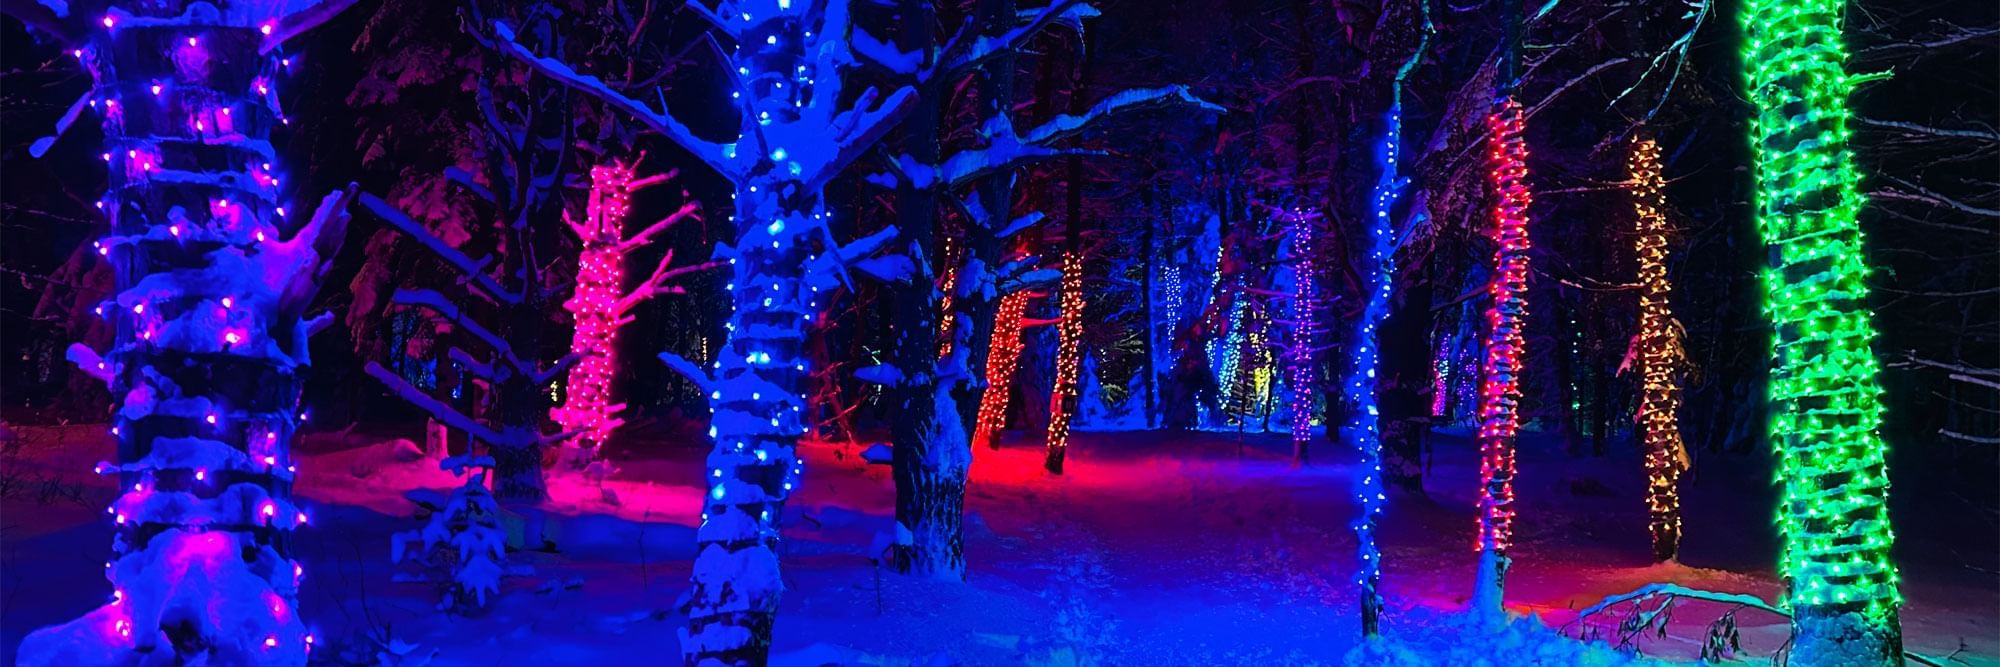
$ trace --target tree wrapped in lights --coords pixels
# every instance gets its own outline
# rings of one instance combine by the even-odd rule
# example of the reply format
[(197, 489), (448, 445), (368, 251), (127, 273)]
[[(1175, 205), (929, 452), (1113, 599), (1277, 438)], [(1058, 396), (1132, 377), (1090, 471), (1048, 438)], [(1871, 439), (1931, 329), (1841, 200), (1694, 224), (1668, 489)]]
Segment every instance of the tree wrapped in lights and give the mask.
[[(891, 364), (862, 370), (863, 379), (885, 385), (898, 416), (891, 430), (898, 530), (892, 556), (899, 571), (947, 580), (964, 578), (963, 505), (972, 447), (982, 440), (990, 444), (1004, 422), (1008, 383), (1019, 364), (1022, 328), (1039, 322), (1023, 319), (1032, 287), (1055, 281), (1058, 272), (1038, 267), (1028, 252), (1000, 262), (999, 245), (1036, 226), (1045, 218), (1039, 211), (1015, 215), (1009, 193), (1014, 172), (1032, 163), (1089, 152), (1060, 145), (1113, 114), (1162, 104), (1199, 103), (1181, 86), (1122, 91), (1074, 114), (1058, 114), (1038, 125), (1017, 129), (1011, 104), (1012, 54), (1054, 25), (1079, 24), (1096, 12), (1084, 3), (1066, 0), (1021, 13), (1010, 0), (983, 0), (969, 24), (941, 44), (934, 37), (935, 16), (929, 2), (906, 2), (899, 35), (914, 49), (902, 56), (872, 45), (868, 49), (876, 61), (914, 60), (916, 101), (903, 129), (903, 152), (890, 156), (889, 170), (870, 179), (896, 188), (901, 251), (912, 260), (913, 278), (890, 287), (895, 334)], [(940, 121), (960, 82), (971, 77), (982, 93), (972, 114), (984, 141), (946, 153)], [(943, 210), (962, 215), (961, 259), (949, 268), (931, 260)], [(987, 382), (983, 389), (973, 378), (982, 359)], [(990, 328), (991, 351), (980, 333)]]
[[(543, 259), (558, 233), (549, 228), (563, 216), (559, 188), (575, 166), (568, 151), (577, 125), (574, 105), (548, 77), (519, 76), (496, 65), (471, 78), (481, 120), (468, 130), (483, 159), (443, 169), (442, 180), (471, 200), (476, 238), (455, 242), (425, 226), (399, 206), (369, 193), (359, 199), (362, 206), (396, 232), (420, 245), (456, 276), (450, 291), (425, 287), (396, 289), (387, 301), (393, 306), (425, 312), (437, 323), (448, 324), (461, 345), (451, 345), (445, 354), (478, 391), (479, 409), (469, 412), (439, 399), (371, 360), (363, 369), (397, 396), (449, 428), (466, 433), (492, 460), (492, 495), (503, 503), (538, 503), (548, 498), (543, 452), (580, 432), (544, 432), (553, 403), (549, 387), (586, 356), (573, 352), (547, 364), (539, 359), (559, 285), (548, 279)], [(538, 22), (534, 31), (550, 49), (563, 49), (565, 41), (546, 27), (548, 13), (528, 4), (517, 8)], [(502, 44), (473, 9), (469, 33), (485, 48), (499, 50)], [(461, 249), (475, 243), (492, 251), (475, 257)], [(670, 292), (662, 283), (644, 289)]]
[[(116, 295), (94, 308), (116, 328), (110, 350), (102, 355), (79, 343), (68, 354), (84, 373), (107, 383), (116, 401), (111, 430), (119, 461), (98, 463), (96, 473), (116, 476), (122, 492), (106, 511), (114, 525), (113, 555), (104, 569), (113, 589), (109, 603), (71, 622), (34, 631), (20, 644), (22, 665), (177, 663), (304, 665), (314, 640), (296, 610), (303, 570), (293, 556), (288, 535), (308, 519), (289, 497), (296, 471), (288, 445), (305, 416), (298, 407), (310, 336), (333, 319), (304, 314), (344, 236), (353, 189), (326, 196), (303, 225), (290, 215), (270, 136), (285, 121), (276, 86), (292, 61), (279, 49), (285, 40), (332, 17), (348, 3), (278, 3), (256, 6), (168, 2), (73, 5), (7, 5), (9, 13), (67, 43), (96, 83), (58, 124), (58, 135), (90, 108), (100, 116), (110, 189), (98, 203), (113, 229), (94, 249), (116, 266)], [(30, 152), (45, 155), (58, 137), (37, 140)]]
[(679, 275), (708, 268), (709, 264), (671, 269), (674, 254), (670, 249), (645, 281), (629, 291), (624, 287), (624, 256), (678, 223), (695, 216), (699, 207), (691, 201), (663, 219), (628, 237), (623, 229), (632, 192), (669, 181), (673, 172), (636, 180), (630, 166), (617, 161), (592, 167), (584, 221), (565, 218), (581, 243), (574, 293), (564, 306), (576, 318), (571, 350), (582, 357), (570, 370), (565, 387), (568, 401), (551, 411), (551, 416), (565, 431), (578, 433), (574, 441), (589, 461), (601, 458), (601, 448), (609, 433), (623, 423), (617, 415), (625, 406), (610, 402), (611, 381), (616, 369), (614, 342), (617, 331), (631, 320), (630, 309), (655, 296), (682, 292), (682, 288), (670, 282)]
[(1396, 267), (1395, 257), (1399, 244), (1392, 211), (1410, 180), (1398, 172), (1402, 119), (1402, 86), (1426, 51), (1432, 30), (1428, 1), (1419, 4), (1423, 14), (1422, 32), (1415, 50), (1397, 71), (1391, 83), (1391, 101), (1376, 155), (1380, 172), (1372, 193), (1368, 226), (1369, 240), (1361, 285), (1365, 303), (1354, 334), (1351, 372), (1343, 387), (1351, 414), (1345, 435), (1359, 454), (1358, 468), (1361, 476), (1356, 493), (1361, 508), (1353, 524), (1357, 539), (1357, 582), (1361, 590), (1362, 627), (1365, 638), (1377, 635), (1383, 602), (1380, 592), (1382, 554), (1375, 538), (1379, 517), (1386, 503), (1378, 395), (1378, 371), (1380, 367), (1380, 343), (1378, 331), (1391, 309)]
[(1307, 463), (1314, 409), (1318, 393), (1315, 369), (1320, 327), (1316, 316), (1319, 300), (1316, 286), (1318, 213), (1294, 210), (1284, 216), (1290, 238), (1290, 255), (1292, 259), (1293, 287), (1290, 302), (1290, 339), (1284, 351), (1290, 437), (1293, 444), (1293, 462), (1299, 466)]
[[(803, 394), (809, 374), (804, 353), (805, 327), (820, 307), (818, 293), (845, 282), (854, 270), (887, 279), (909, 279), (910, 258), (873, 255), (897, 233), (892, 227), (842, 247), (835, 242), (824, 203), (824, 186), (881, 139), (911, 107), (915, 90), (903, 87), (885, 95), (873, 87), (856, 92), (843, 82), (861, 63), (856, 46), (888, 44), (850, 22), (849, 1), (726, 0), (714, 9), (689, 4), (733, 44), (725, 56), (738, 88), (731, 93), (737, 131), (727, 144), (703, 139), (676, 118), (519, 42), (507, 24), (494, 25), (504, 49), (533, 68), (602, 100), (683, 147), (735, 185), (735, 242), (717, 248), (717, 258), (729, 262), (732, 313), (717, 361), (707, 370), (668, 352), (660, 357), (709, 393), (712, 411), (707, 486), (687, 610), (689, 621), (679, 640), (687, 664), (761, 664), (766, 663), (781, 584), (776, 551), (777, 521), (803, 470), (795, 445), (805, 429)], [(876, 64), (903, 76), (915, 76), (916, 60), (883, 47)]]
[(1835, 0), (1752, 0), (1742, 8), (1748, 95), (1756, 110), (1752, 123), (1759, 225), (1771, 264), (1764, 277), (1764, 311), (1774, 327), (1770, 432), (1784, 486), (1779, 512), (1785, 547), (1780, 569), (1790, 585), (1787, 598), (1795, 617), (1791, 659), (1799, 664), (1902, 665), (1898, 578), (1889, 550), (1893, 538), (1886, 504), (1888, 485), (1881, 422), (1879, 363), (1870, 348), (1875, 335), (1866, 308), (1868, 272), (1856, 213), (1865, 202), (1857, 190), (1846, 101), (1859, 78), (1844, 71), (1846, 52), (1840, 39), (1845, 3)]
[[(1080, 376), (1085, 299), (1083, 292), (1083, 251), (1074, 247), (1063, 255), (1060, 310), (1054, 384), (1050, 396), (1050, 420), (1047, 431), (1044, 467), (1051, 473), (1062, 474), (1071, 420), (1076, 411)], [(1080, 231), (1071, 223), (1072, 234)], [(1075, 188), (1079, 185), (1071, 182), (1070, 187)]]
[(1679, 477), (1687, 469), (1687, 455), (1676, 421), (1680, 403), (1679, 366), (1682, 357), (1679, 328), (1672, 315), (1666, 264), (1667, 229), (1659, 146), (1650, 138), (1635, 140), (1628, 164), (1637, 222), (1636, 250), (1639, 262), (1640, 302), (1640, 329), (1633, 342), (1642, 380), (1642, 396), (1637, 417), (1642, 425), (1648, 483), (1649, 528), (1655, 559), (1663, 562), (1676, 559), (1681, 533), (1678, 491)]
[(1497, 242), (1493, 277), (1488, 289), (1492, 302), (1487, 312), (1487, 338), (1480, 403), (1478, 440), (1481, 459), (1481, 485), (1478, 548), (1481, 553), (1479, 578), (1473, 608), (1497, 614), (1503, 597), (1514, 511), (1515, 440), (1518, 430), (1519, 379), (1525, 343), (1526, 294), (1530, 244), (1527, 228), (1531, 195), (1525, 182), (1527, 149), (1521, 134), (1524, 126), (1522, 106), (1510, 96), (1500, 100), (1498, 109), (1487, 118), (1489, 183), (1494, 195), (1492, 237)]
[(974, 445), (984, 444), (989, 448), (998, 448), (998, 438), (1006, 423), (1006, 412), (1009, 400), (1009, 387), (1017, 370), (1024, 345), (1022, 337), (1028, 302), (1033, 294), (1024, 290), (1010, 293), (1001, 298), (993, 319), (985, 372), (985, 388), (980, 395), (973, 439)]

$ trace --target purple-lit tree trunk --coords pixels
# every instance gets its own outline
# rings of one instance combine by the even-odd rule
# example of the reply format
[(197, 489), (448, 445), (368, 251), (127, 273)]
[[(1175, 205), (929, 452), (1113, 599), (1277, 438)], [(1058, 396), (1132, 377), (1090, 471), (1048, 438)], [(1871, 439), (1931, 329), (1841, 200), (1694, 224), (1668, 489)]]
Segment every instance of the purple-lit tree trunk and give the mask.
[(735, 243), (716, 250), (731, 266), (730, 294), (734, 310), (723, 347), (712, 369), (703, 369), (669, 352), (660, 357), (708, 391), (711, 399), (713, 448), (705, 466), (707, 489), (686, 611), (690, 620), (679, 641), (686, 664), (762, 665), (767, 661), (781, 583), (777, 558), (778, 518), (803, 469), (795, 444), (805, 430), (804, 393), (809, 375), (804, 347), (805, 327), (820, 306), (817, 293), (846, 281), (851, 269), (891, 278), (907, 278), (909, 260), (899, 257), (867, 258), (896, 232), (891, 228), (842, 248), (833, 241), (823, 200), (825, 184), (879, 140), (908, 109), (915, 95), (906, 87), (884, 98), (873, 88), (857, 93), (843, 90), (842, 79), (855, 64), (848, 42), (884, 43), (850, 25), (847, 0), (796, 3), (789, 0), (728, 0), (712, 11), (690, 4), (735, 44), (726, 58), (739, 86), (733, 95), (738, 135), (727, 145), (701, 139), (679, 121), (519, 43), (504, 23), (495, 27), (512, 56), (631, 115), (682, 146), (735, 184)]
[[(116, 296), (96, 307), (117, 329), (110, 351), (103, 355), (79, 344), (69, 354), (84, 372), (109, 383), (116, 404), (111, 432), (118, 443), (118, 463), (99, 463), (99, 474), (117, 474), (122, 492), (108, 510), (115, 527), (113, 554), (105, 569), (114, 589), (108, 604), (72, 622), (35, 631), (20, 646), (21, 665), (174, 664), (305, 664), (312, 640), (295, 607), (302, 571), (290, 552), (287, 534), (307, 520), (289, 494), (295, 472), (288, 443), (303, 418), (298, 405), (309, 335), (332, 319), (303, 317), (330, 257), (340, 246), (352, 190), (327, 196), (304, 225), (289, 207), (269, 135), (284, 119), (275, 90), (289, 61), (275, 51), (283, 39), (328, 18), (346, 4), (259, 7), (167, 2), (70, 9), (68, 17), (22, 16), (70, 43), (97, 83), (63, 120), (60, 132), (88, 106), (101, 116), (110, 188), (100, 203), (114, 230), (97, 247), (117, 267)], [(52, 147), (53, 136), (34, 145), (37, 156)]]

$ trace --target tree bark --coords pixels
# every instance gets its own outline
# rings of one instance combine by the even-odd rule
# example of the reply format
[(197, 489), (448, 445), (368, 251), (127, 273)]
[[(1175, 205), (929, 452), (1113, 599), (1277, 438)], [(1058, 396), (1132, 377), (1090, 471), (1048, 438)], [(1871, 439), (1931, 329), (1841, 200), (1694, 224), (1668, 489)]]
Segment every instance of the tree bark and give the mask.
[[(930, 256), (936, 240), (937, 194), (933, 189), (904, 186), (897, 191), (897, 219), (905, 254), (918, 266), (912, 279), (890, 285), (893, 357), (901, 381), (889, 389), (890, 403), (899, 407), (891, 422), (892, 470), (896, 492), (897, 538), (892, 546), (894, 567), (902, 573), (959, 581), (966, 577), (963, 542), (963, 504), (971, 453), (951, 386), (942, 377), (938, 331), (943, 316), (936, 267)], [(940, 158), (939, 125), (945, 90), (938, 82), (920, 87), (914, 109), (904, 123), (904, 154), (922, 164), (936, 164)], [(934, 15), (929, 2), (904, 3), (904, 38), (922, 49), (931, 49)]]

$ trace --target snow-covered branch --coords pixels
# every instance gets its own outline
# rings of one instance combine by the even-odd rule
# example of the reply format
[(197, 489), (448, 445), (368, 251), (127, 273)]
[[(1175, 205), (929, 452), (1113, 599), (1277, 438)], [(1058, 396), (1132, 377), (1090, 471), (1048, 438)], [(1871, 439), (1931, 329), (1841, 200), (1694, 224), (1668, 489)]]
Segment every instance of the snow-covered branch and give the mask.
[[(699, 207), (697, 203), (689, 202), (668, 216), (658, 221), (627, 238), (618, 245), (618, 252), (623, 253), (645, 244), (654, 236), (667, 230), (687, 219), (699, 219)], [(632, 186), (632, 190), (639, 189)]]
[(1788, 618), (1790, 614), (1767, 603), (1761, 599), (1750, 595), (1723, 593), (1693, 589), (1670, 583), (1652, 583), (1627, 593), (1608, 597), (1584, 609), (1576, 615), (1580, 619), (1590, 616), (1616, 604), (1642, 600), (1663, 595), (1750, 607)]
[(878, 104), (873, 103), (880, 93), (874, 88), (865, 89), (851, 106), (833, 117), (831, 123), (834, 146), (829, 158), (818, 166), (805, 181), (807, 189), (816, 191), (862, 154), (869, 150), (913, 108), (917, 98), (917, 91), (911, 87), (902, 87), (893, 92)]
[(977, 66), (996, 55), (1017, 49), (1053, 22), (1068, 16), (1077, 21), (1099, 15), (1096, 9), (1078, 0), (1056, 0), (1049, 5), (1035, 12), (1019, 25), (998, 36), (977, 36), (967, 40), (963, 34), (954, 37), (942, 49), (938, 64), (929, 72), (925, 73), (923, 80), (928, 80), (936, 76)]
[(631, 115), (684, 148), (732, 182), (740, 180), (742, 176), (740, 167), (735, 160), (726, 157), (721, 145), (697, 137), (692, 130), (665, 111), (655, 111), (648, 105), (616, 91), (595, 76), (577, 72), (567, 64), (553, 58), (540, 57), (516, 40), (514, 30), (503, 22), (495, 21), (493, 25), (502, 51), (545, 75), (597, 98)]
[(495, 358), (505, 362), (517, 372), (528, 377), (537, 377), (541, 371), (532, 363), (521, 359), (506, 341), (476, 321), (466, 316), (458, 306), (452, 303), (442, 294), (434, 290), (424, 289), (399, 289), (392, 295), (391, 302), (398, 305), (414, 306), (430, 310), (480, 341), (494, 351)]
[(1223, 109), (1192, 94), (1186, 86), (1172, 86), (1125, 90), (1103, 99), (1082, 114), (1061, 114), (1025, 132), (1017, 132), (1010, 116), (1004, 114), (988, 119), (982, 131), (989, 143), (983, 148), (957, 152), (946, 158), (940, 166), (928, 167), (901, 155), (896, 159), (897, 169), (916, 187), (961, 187), (987, 174), (1014, 169), (1041, 160), (1076, 154), (1098, 154), (1094, 151), (1055, 146), (1057, 142), (1076, 135), (1108, 117), (1127, 111), (1168, 104), (1188, 104), (1198, 109), (1219, 112)]
[(393, 393), (406, 402), (430, 415), (438, 421), (450, 427), (464, 431), (471, 437), (495, 445), (517, 445), (509, 438), (505, 438), (463, 413), (432, 397), (375, 361), (369, 361), (364, 371), (384, 384)]
[(472, 174), (457, 166), (446, 168), (444, 175), (448, 181), (457, 184), (466, 189), (490, 204), (498, 205), (499, 201), (492, 190), (476, 182)]
[(330, 20), (355, 3), (357, 0), (324, 0), (304, 9), (285, 16), (277, 21), (261, 40), (258, 51), (259, 55), (267, 55), (293, 37), (310, 30)]
[(447, 358), (459, 365), (465, 373), (489, 383), (496, 383), (502, 380), (499, 376), (500, 370), (493, 365), (475, 358), (471, 354), (459, 347), (450, 347), (447, 353)]
[(392, 226), (423, 245), (464, 275), (467, 281), (479, 287), (481, 291), (496, 300), (511, 304), (520, 302), (523, 297), (520, 293), (506, 289), (486, 272), (486, 267), (493, 261), (490, 256), (475, 260), (462, 253), (393, 206), (373, 195), (364, 193), (359, 197), (363, 206)]
[(529, 375), (532, 384), (537, 387), (546, 387), (559, 376), (567, 372), (586, 357), (583, 353), (572, 352), (559, 359), (548, 367), (538, 372)]
[(667, 366), (686, 378), (704, 391), (708, 390), (713, 381), (709, 374), (694, 363), (672, 352), (660, 352), (657, 357)]
[(642, 283), (617, 301), (610, 311), (615, 315), (622, 315), (639, 304), (656, 296), (671, 294), (678, 294), (686, 292), (682, 287), (672, 284), (675, 279), (683, 275), (725, 266), (726, 262), (713, 261), (700, 264), (669, 269), (674, 254), (670, 249), (665, 257), (658, 263), (649, 277)]

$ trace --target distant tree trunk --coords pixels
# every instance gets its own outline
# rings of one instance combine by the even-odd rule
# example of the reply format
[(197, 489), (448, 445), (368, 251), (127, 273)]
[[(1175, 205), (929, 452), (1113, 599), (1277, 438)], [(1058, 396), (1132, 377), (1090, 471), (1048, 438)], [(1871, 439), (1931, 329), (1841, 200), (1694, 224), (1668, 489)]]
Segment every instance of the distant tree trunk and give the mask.
[(1142, 316), (1147, 328), (1147, 334), (1143, 340), (1143, 365), (1145, 397), (1144, 410), (1144, 426), (1149, 429), (1156, 427), (1156, 417), (1159, 411), (1158, 388), (1159, 371), (1157, 355), (1158, 343), (1158, 328), (1155, 324), (1156, 313), (1154, 275), (1156, 262), (1155, 229), (1162, 217), (1156, 200), (1157, 196), (1150, 175), (1147, 184), (1141, 192), (1146, 221), (1141, 240), (1142, 253), (1141, 257), (1142, 279), (1141, 292), (1143, 300)]
[(1432, 293), (1431, 284), (1417, 272), (1411, 272), (1403, 283), (1395, 286), (1395, 304), (1378, 331), (1382, 356), (1380, 374), (1384, 377), (1379, 386), (1381, 420), (1382, 460), (1384, 481), (1402, 491), (1423, 494), (1424, 453), (1429, 431), (1429, 401), (1422, 393), (1433, 384), (1428, 331)]

